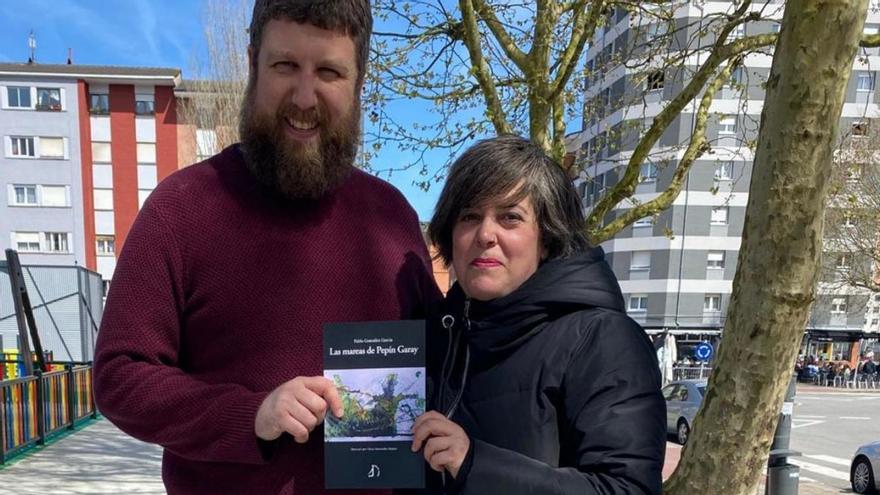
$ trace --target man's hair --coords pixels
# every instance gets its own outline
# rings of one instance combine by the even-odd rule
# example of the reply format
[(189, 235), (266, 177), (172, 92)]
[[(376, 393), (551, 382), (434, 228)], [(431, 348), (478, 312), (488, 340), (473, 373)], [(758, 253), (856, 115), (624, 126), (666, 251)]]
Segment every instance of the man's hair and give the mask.
[(357, 82), (361, 83), (365, 78), (373, 21), (369, 0), (256, 0), (249, 31), (250, 43), (255, 61), (259, 52), (265, 25), (271, 20), (283, 20), (312, 25), (322, 29), (344, 33), (353, 39), (357, 55), (358, 77)]
[(589, 246), (584, 234), (585, 221), (580, 202), (572, 182), (562, 169), (538, 145), (518, 136), (509, 135), (483, 140), (468, 149), (453, 163), (428, 228), (428, 235), (438, 250), (438, 255), (448, 266), (453, 261), (453, 230), (463, 209), (479, 207), (501, 199), (513, 204), (527, 198), (531, 199), (541, 236), (541, 241), (549, 259), (568, 256)]

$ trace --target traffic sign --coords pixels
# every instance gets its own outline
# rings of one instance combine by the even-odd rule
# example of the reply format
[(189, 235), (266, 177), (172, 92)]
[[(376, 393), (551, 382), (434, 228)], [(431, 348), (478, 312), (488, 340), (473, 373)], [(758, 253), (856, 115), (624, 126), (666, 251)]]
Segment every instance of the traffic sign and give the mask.
[(702, 342), (696, 346), (694, 350), (694, 354), (697, 359), (701, 361), (708, 361), (712, 358), (714, 351), (713, 347), (710, 343), (706, 342)]

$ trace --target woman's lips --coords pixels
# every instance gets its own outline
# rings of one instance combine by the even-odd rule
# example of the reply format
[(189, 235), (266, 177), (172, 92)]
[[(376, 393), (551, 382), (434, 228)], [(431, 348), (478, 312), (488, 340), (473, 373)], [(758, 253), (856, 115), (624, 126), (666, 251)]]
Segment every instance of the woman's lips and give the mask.
[(477, 258), (471, 262), (471, 266), (478, 268), (488, 268), (499, 267), (503, 265), (497, 260), (489, 258)]

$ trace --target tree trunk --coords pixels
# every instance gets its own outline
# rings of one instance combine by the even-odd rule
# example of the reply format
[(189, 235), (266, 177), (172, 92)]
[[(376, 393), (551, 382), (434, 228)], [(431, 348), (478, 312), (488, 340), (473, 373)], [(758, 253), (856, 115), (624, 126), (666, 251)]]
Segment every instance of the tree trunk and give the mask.
[(765, 469), (769, 447), (813, 298), (819, 271), (823, 237), (822, 221), (834, 147), (846, 88), (867, 11), (868, 0), (788, 0), (768, 84), (755, 160), (742, 244), (724, 335), (708, 390), (680, 464), (664, 490), (669, 495), (703, 493), (752, 494)]

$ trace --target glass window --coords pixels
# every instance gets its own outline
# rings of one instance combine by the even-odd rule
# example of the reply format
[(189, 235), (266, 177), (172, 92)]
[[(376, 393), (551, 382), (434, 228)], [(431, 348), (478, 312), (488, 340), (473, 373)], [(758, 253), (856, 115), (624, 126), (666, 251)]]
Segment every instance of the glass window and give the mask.
[(710, 295), (706, 295), (704, 299), (704, 312), (721, 312), (721, 294), (712, 294)]
[(726, 135), (735, 134), (737, 129), (736, 116), (726, 116), (719, 120), (719, 134)]
[(156, 147), (155, 143), (137, 143), (137, 163), (156, 163)]
[(93, 189), (94, 201), (94, 206), (95, 210), (113, 210), (113, 189)]
[(647, 310), (647, 295), (630, 295), (628, 309), (631, 312), (643, 312)]
[(838, 314), (845, 313), (847, 309), (846, 298), (834, 298), (832, 301), (831, 313)]
[(110, 163), (112, 159), (111, 151), (111, 147), (110, 143), (106, 142), (93, 142), (92, 147), (93, 161), (97, 163)]
[(745, 24), (739, 24), (732, 30), (728, 36), (727, 41), (733, 41), (737, 39), (743, 38), (745, 35)]
[(65, 253), (69, 253), (68, 237), (68, 233), (49, 232), (45, 233), (46, 245), (46, 251), (50, 252)]
[(37, 88), (37, 101), (36, 110), (52, 111), (62, 111), (61, 92), (59, 88)]
[(41, 158), (64, 158), (64, 145), (63, 138), (53, 137), (40, 137), (40, 150), (39, 154)]
[(154, 115), (155, 111), (154, 106), (154, 101), (138, 100), (137, 99), (135, 107), (135, 113), (138, 115)]
[(860, 91), (874, 91), (874, 73), (862, 71), (857, 73), (857, 89)]
[(716, 225), (726, 225), (728, 222), (728, 207), (717, 207), (712, 209), (711, 216), (711, 224)]
[(723, 269), (725, 265), (725, 251), (709, 251), (708, 256), (707, 267), (711, 269)]
[(93, 114), (109, 114), (109, 94), (90, 94), (90, 106), (89, 111)]
[(96, 236), (97, 250), (97, 255), (113, 255), (115, 252), (115, 236)]
[(13, 234), (16, 250), (20, 252), (40, 252), (40, 237), (38, 233), (34, 232), (15, 232)]
[(66, 190), (66, 186), (41, 186), (41, 205), (48, 207), (68, 207)]
[(652, 182), (656, 180), (658, 174), (658, 170), (656, 164), (650, 163), (643, 163), (640, 168), (640, 173), (639, 182)]
[(733, 173), (733, 162), (717, 163), (716, 166), (714, 180), (731, 180)]
[(35, 185), (13, 185), (14, 193), (14, 205), (23, 206), (33, 206), (38, 205)]
[(30, 89), (29, 87), (17, 87), (11, 86), (7, 88), (8, 104), (10, 108), (32, 108)]
[(11, 153), (13, 157), (35, 157), (34, 137), (11, 137)]
[(640, 252), (636, 251), (632, 253), (630, 270), (649, 270), (651, 263), (651, 255), (650, 251), (642, 251)]
[(664, 88), (665, 82), (665, 74), (663, 70), (659, 71), (656, 71), (649, 74), (647, 80), (647, 91), (661, 90)]

